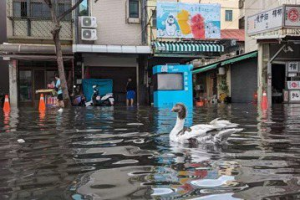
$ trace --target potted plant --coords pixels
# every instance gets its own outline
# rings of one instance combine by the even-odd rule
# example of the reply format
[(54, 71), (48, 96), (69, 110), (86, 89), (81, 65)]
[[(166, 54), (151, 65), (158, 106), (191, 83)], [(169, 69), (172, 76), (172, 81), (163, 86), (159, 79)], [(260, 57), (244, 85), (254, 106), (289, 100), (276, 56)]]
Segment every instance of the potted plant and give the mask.
[(225, 100), (228, 96), (229, 91), (229, 87), (226, 80), (226, 77), (222, 77), (222, 78), (218, 86), (219, 90), (223, 93), (220, 94), (220, 100), (223, 104)]

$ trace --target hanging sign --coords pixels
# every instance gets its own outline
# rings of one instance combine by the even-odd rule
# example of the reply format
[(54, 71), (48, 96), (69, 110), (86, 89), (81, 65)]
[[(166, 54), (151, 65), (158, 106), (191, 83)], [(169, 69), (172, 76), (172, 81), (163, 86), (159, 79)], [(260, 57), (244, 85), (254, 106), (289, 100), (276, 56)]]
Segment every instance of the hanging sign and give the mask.
[(299, 62), (289, 62), (286, 64), (287, 70), (287, 72), (298, 72), (299, 70)]
[(288, 89), (300, 89), (300, 81), (287, 81)]
[(283, 8), (282, 6), (273, 9), (261, 12), (252, 16), (248, 17), (247, 22), (247, 32), (250, 36), (258, 33), (265, 32), (269, 30), (272, 30), (277, 29), (283, 26), (283, 20), (284, 11), (283, 13)]
[(293, 102), (300, 101), (300, 90), (291, 90), (290, 93), (290, 102)]

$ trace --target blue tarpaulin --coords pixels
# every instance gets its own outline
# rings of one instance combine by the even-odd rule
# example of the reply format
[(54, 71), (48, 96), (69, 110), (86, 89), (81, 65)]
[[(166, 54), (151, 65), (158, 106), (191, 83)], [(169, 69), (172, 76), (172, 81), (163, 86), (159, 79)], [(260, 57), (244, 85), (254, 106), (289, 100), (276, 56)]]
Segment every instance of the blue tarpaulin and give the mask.
[(100, 96), (103, 96), (108, 93), (112, 93), (113, 87), (113, 80), (111, 79), (84, 79), (82, 82), (84, 96), (86, 97), (87, 101), (90, 101), (93, 93), (93, 85), (97, 85), (98, 87), (99, 92)]

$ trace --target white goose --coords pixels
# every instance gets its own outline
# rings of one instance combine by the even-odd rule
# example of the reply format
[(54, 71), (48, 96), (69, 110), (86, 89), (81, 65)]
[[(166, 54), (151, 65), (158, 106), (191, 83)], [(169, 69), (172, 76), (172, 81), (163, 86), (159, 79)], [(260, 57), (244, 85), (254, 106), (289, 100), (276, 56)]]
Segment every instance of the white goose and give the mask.
[(178, 103), (173, 107), (172, 112), (177, 112), (177, 118), (176, 123), (169, 136), (171, 141), (179, 143), (206, 143), (221, 144), (226, 141), (231, 134), (240, 132), (244, 129), (237, 129), (238, 124), (232, 123), (226, 120), (221, 120), (218, 118), (212, 121), (208, 124), (202, 124), (191, 126), (190, 128), (184, 127), (185, 120), (187, 112), (186, 107), (182, 104)]

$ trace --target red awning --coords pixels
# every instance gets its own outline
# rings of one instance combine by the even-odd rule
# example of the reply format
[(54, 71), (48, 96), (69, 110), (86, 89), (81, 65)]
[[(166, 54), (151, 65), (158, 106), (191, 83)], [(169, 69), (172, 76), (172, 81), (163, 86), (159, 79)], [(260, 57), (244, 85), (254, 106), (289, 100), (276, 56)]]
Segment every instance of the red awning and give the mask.
[(237, 41), (244, 42), (245, 40), (245, 30), (243, 29), (223, 29), (225, 30), (221, 30), (221, 39), (236, 39)]

